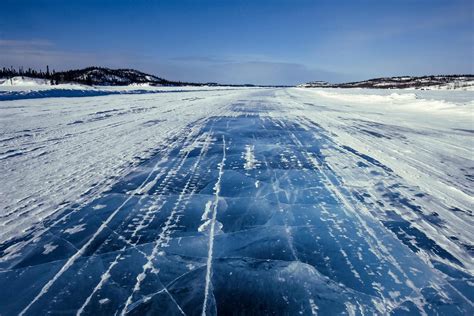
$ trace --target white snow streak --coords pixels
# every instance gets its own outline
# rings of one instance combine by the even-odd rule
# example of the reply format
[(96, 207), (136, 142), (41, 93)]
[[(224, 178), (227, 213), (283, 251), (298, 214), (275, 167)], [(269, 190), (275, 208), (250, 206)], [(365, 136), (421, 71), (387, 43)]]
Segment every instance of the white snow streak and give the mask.
[[(208, 136), (202, 147), (200, 154), (193, 165), (190, 171), (190, 177), (181, 191), (175, 204), (171, 212), (164, 225), (157, 241), (156, 241), (151, 253), (147, 258), (147, 262), (143, 266), (142, 272), (136, 277), (136, 282), (131, 293), (128, 298), (120, 314), (124, 316), (127, 312), (128, 307), (132, 302), (134, 294), (139, 291), (142, 283), (146, 276), (148, 271), (155, 271), (153, 264), (153, 260), (159, 253), (160, 248), (168, 242), (172, 233), (172, 229), (177, 223), (176, 215), (179, 209), (179, 208), (184, 209), (188, 202), (190, 197), (194, 194), (194, 188), (189, 192), (189, 188), (193, 187), (192, 182), (196, 180), (196, 171), (203, 156), (204, 156), (208, 149), (210, 141), (210, 136)], [(186, 151), (185, 157), (182, 162), (184, 162), (190, 151)], [(183, 204), (180, 203), (184, 200)]]
[(245, 161), (244, 168), (246, 170), (250, 170), (254, 169), (258, 166), (258, 162), (255, 157), (254, 151), (255, 147), (254, 145), (247, 145), (245, 146), (246, 152), (245, 150), (244, 157)]
[(223, 149), (223, 155), (222, 160), (219, 165), (219, 172), (217, 181), (214, 187), (214, 191), (215, 197), (213, 205), (211, 222), (209, 238), (209, 242), (208, 255), (206, 269), (205, 289), (203, 305), (202, 312), (202, 316), (206, 316), (207, 306), (207, 302), (208, 302), (211, 283), (212, 273), (212, 263), (213, 251), (215, 227), (216, 222), (217, 210), (219, 200), (219, 196), (221, 187), (221, 182), (222, 176), (224, 172), (224, 166), (226, 158), (226, 145), (224, 136), (222, 137)]

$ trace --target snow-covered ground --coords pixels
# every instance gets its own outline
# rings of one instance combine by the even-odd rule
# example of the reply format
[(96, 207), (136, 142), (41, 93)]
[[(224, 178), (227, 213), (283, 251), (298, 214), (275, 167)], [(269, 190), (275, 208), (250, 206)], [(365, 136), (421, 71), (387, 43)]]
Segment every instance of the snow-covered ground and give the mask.
[(143, 159), (148, 158), (175, 135), (182, 133), (183, 129), (210, 116), (220, 115), (226, 105), (242, 94), (238, 91), (210, 91), (195, 93), (176, 93), (128, 95), (78, 98), (48, 98), (33, 100), (4, 101), (0, 103), (0, 121), (1, 125), (0, 156), (2, 161), (0, 172), (8, 181), (2, 183), (0, 206), (3, 226), (0, 232), (0, 242), (5, 240), (29, 227), (32, 221), (39, 222), (71, 203), (76, 203), (85, 198), (90, 198), (93, 191), (103, 191), (118, 178), (126, 174)]
[(295, 314), (469, 314), (473, 314), (474, 238), (473, 204), (474, 92), (464, 91), (430, 91), (290, 88), (286, 89), (205, 89), (201, 87), (163, 92), (61, 98), (44, 97), (0, 102), (0, 174), (0, 288), (8, 290), (0, 296), (0, 314), (43, 314), (47, 312), (82, 314), (227, 314), (231, 313), (266, 314), (278, 313)]
[(110, 95), (123, 94), (134, 94), (176, 92), (201, 91), (230, 90), (246, 89), (241, 87), (219, 86), (151, 86), (147, 84), (137, 84), (121, 86), (90, 86), (70, 83), (66, 84), (51, 85), (49, 80), (24, 77), (15, 77), (8, 79), (0, 79), (0, 101), (6, 101), (58, 97), (86, 97)]

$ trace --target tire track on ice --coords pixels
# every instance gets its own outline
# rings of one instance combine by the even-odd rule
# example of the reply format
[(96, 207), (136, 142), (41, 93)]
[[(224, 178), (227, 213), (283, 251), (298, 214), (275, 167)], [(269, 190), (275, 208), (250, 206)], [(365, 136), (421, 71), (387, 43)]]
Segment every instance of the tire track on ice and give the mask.
[[(40, 222), (39, 227), (31, 233), (32, 237), (21, 243), (21, 247), (18, 247), (13, 254), (18, 253), (28, 245), (33, 242), (36, 242), (42, 235), (48, 235), (59, 238), (72, 246), (72, 248), (78, 251), (78, 249), (68, 241), (56, 234), (52, 234), (50, 230), (57, 225), (66, 221), (68, 217), (77, 212), (93, 200), (94, 199), (89, 199), (76, 206), (72, 211), (62, 215), (47, 226), (44, 221)], [(172, 142), (172, 146), (168, 146), (165, 148), (157, 151), (155, 154), (164, 158), (157, 162), (157, 166), (158, 166), (167, 161), (170, 153), (184, 142), (185, 146), (189, 141), (190, 135), (194, 135), (197, 134), (198, 130), (191, 129), (190, 133), (187, 135), (184, 134), (173, 137), (177, 138)], [(144, 186), (137, 194), (142, 194), (145, 188)], [(130, 218), (132, 214), (130, 214), (123, 220), (126, 221)], [(12, 254), (8, 254), (5, 258), (6, 261)], [(163, 168), (160, 172), (161, 174), (167, 170)], [(62, 210), (58, 209), (51, 214), (53, 214)], [(152, 169), (152, 173), (156, 172), (158, 168), (155, 170)], [(14, 243), (12, 245), (14, 246), (19, 245)], [(8, 247), (3, 250), (8, 251)], [(141, 202), (143, 197), (139, 198)], [(153, 181), (156, 180), (157, 176)], [(116, 232), (109, 227), (114, 232)], [(153, 182), (151, 181), (147, 183)]]
[(42, 296), (48, 292), (48, 291), (53, 285), (74, 263), (85, 253), (88, 248), (103, 231), (107, 228), (109, 223), (113, 220), (118, 213), (135, 195), (140, 193), (150, 180), (154, 172), (158, 171), (158, 167), (161, 160), (154, 165), (154, 166), (143, 182), (130, 195), (115, 211), (111, 213), (98, 229), (92, 236), (74, 255), (70, 257), (57, 273), (45, 284), (37, 295), (33, 299), (19, 314), (21, 316), (25, 314)]
[[(342, 208), (349, 211), (348, 216), (352, 215), (356, 218), (358, 223), (362, 226), (370, 238), (366, 238), (367, 243), (371, 246), (371, 249), (381, 261), (388, 261), (399, 271), (406, 280), (405, 284), (417, 294), (417, 297), (412, 297), (412, 301), (417, 307), (419, 311), (422, 315), (428, 315), (424, 308), (424, 298), (420, 290), (415, 286), (406, 273), (390, 252), (381, 242), (374, 231), (356, 210), (350, 197), (346, 197), (332, 180), (325, 170), (324, 164), (317, 155), (313, 155), (307, 151), (300, 140), (293, 133), (292, 135), (294, 142), (300, 146), (302, 150), (302, 154), (306, 157), (309, 163), (317, 170), (319, 170), (325, 181), (325, 185), (328, 190), (333, 193), (336, 198), (346, 207)], [(383, 295), (383, 307), (379, 304), (375, 304), (375, 307), (382, 313), (387, 313), (394, 304), (392, 301), (387, 301)], [(365, 207), (360, 206), (364, 211), (368, 212)], [(311, 126), (307, 127), (311, 130)]]
[[(189, 202), (195, 191), (195, 184), (194, 182), (198, 180), (197, 177), (198, 173), (196, 172), (202, 159), (207, 152), (212, 138), (209, 133), (199, 155), (191, 169), (190, 173), (190, 177), (181, 191), (175, 204), (163, 227), (158, 240), (156, 241), (151, 253), (147, 257), (147, 261), (143, 267), (142, 271), (136, 278), (136, 282), (131, 293), (127, 299), (120, 315), (126, 315), (128, 306), (132, 303), (134, 294), (140, 290), (141, 283), (145, 278), (148, 271), (155, 271), (152, 260), (159, 254), (159, 250), (162, 246), (166, 246), (170, 239), (170, 235), (173, 233), (172, 228), (174, 228), (179, 221), (179, 217), (175, 215), (180, 211), (183, 211)], [(182, 311), (182, 310), (178, 304), (178, 308)], [(173, 297), (172, 300), (176, 303)], [(169, 295), (170, 293), (166, 290)]]
[[(330, 221), (334, 224), (330, 225), (327, 225), (328, 233), (333, 239), (348, 266), (349, 266), (354, 277), (363, 285), (365, 285), (360, 275), (351, 262), (339, 239), (336, 238), (336, 234), (333, 230), (333, 228), (338, 230), (341, 235), (343, 232), (340, 227), (337, 223), (336, 217), (329, 217), (326, 221)], [(281, 122), (282, 125), (285, 125), (291, 140), (296, 147), (303, 156), (304, 157), (307, 152), (304, 146), (299, 140), (296, 135), (296, 130), (287, 124)], [(331, 214), (324, 205), (320, 205), (321, 209), (328, 214)], [(302, 168), (302, 171), (308, 174), (315, 171)], [(293, 186), (290, 177), (288, 181), (293, 188)], [(298, 161), (299, 164), (302, 165), (302, 163)]]
[(219, 196), (221, 187), (221, 182), (222, 176), (224, 172), (224, 168), (226, 157), (226, 148), (225, 137), (222, 135), (223, 158), (219, 164), (219, 172), (217, 181), (214, 187), (214, 192), (215, 196), (214, 203), (212, 211), (211, 226), (210, 225), (209, 242), (208, 255), (206, 268), (205, 291), (202, 312), (202, 316), (206, 315), (207, 306), (207, 302), (209, 298), (209, 293), (211, 285), (212, 269), (213, 246), (214, 242), (215, 226), (216, 222), (217, 210), (219, 200)]
[[(132, 243), (132, 238), (141, 230), (149, 226), (154, 219), (156, 213), (166, 204), (164, 203), (157, 207), (158, 203), (163, 200), (164, 193), (169, 190), (168, 186), (172, 178), (182, 167), (189, 153), (188, 151), (181, 159), (179, 166), (174, 165), (167, 173), (163, 181), (157, 189), (157, 192), (161, 192), (157, 200), (154, 201), (142, 208), (147, 210), (140, 222), (135, 228), (130, 237), (131, 239), (124, 241), (134, 248), (138, 245), (139, 239)], [(100, 280), (86, 300), (76, 313), (76, 315), (81, 315), (86, 307), (90, 302), (95, 294), (106, 284), (114, 267), (118, 264), (127, 248), (128, 247), (124, 247), (118, 251), (121, 253), (119, 253), (103, 275)], [(142, 194), (148, 192), (154, 185), (157, 181), (164, 173), (163, 169), (162, 172), (158, 173), (154, 180), (147, 183), (142, 189), (140, 193)], [(145, 198), (146, 195), (142, 196), (137, 204)], [(147, 255), (139, 250), (139, 253), (146, 257)], [(129, 220), (131, 216), (129, 216), (123, 221), (125, 222)], [(123, 235), (117, 232), (119, 236), (123, 237)], [(146, 221), (148, 221), (148, 225), (144, 225)], [(108, 242), (105, 240), (104, 244)]]
[[(16, 249), (16, 253), (22, 250), (26, 246), (35, 241), (42, 236), (46, 234), (50, 234), (49, 229), (66, 220), (70, 216), (92, 201), (93, 199), (86, 199), (76, 207), (74, 207), (72, 211), (62, 215), (47, 226), (44, 221), (44, 220), (40, 222), (38, 227), (33, 231), (31, 232), (31, 236), (33, 236), (26, 241), (22, 243), (21, 248)], [(170, 152), (183, 142), (185, 142), (185, 138), (190, 137), (188, 136), (196, 133), (192, 129), (190, 133), (187, 137), (182, 133), (177, 133), (170, 139), (176, 138), (171, 147), (167, 147), (158, 151), (157, 151), (155, 155), (159, 155), (164, 157), (168, 157)], [(61, 211), (67, 210), (68, 205), (58, 208), (48, 216), (52, 217), (57, 213), (61, 213)], [(166, 159), (163, 159), (157, 163), (161, 166), (161, 163), (166, 162)], [(2, 240), (4, 234), (0, 233), (0, 240)], [(156, 172), (156, 170), (152, 170), (152, 172)], [(96, 195), (93, 195), (95, 199)], [(53, 233), (52, 236), (56, 236)], [(4, 223), (0, 225), (4, 225)], [(9, 248), (7, 247), (5, 250)], [(140, 192), (136, 193), (139, 194)]]
[[(289, 227), (287, 218), (284, 216), (284, 226), (288, 244), (291, 253), (295, 261), (300, 261), (296, 250), (294, 246), (294, 241), (293, 236), (291, 231), (291, 227)], [(271, 169), (273, 174), (273, 179), (271, 183), (272, 191), (274, 193), (275, 197), (278, 207), (278, 212), (285, 212), (282, 206), (279, 195), (281, 191), (278, 178), (276, 174), (275, 170)], [(266, 158), (263, 158), (264, 162), (268, 169), (269, 164)], [(287, 176), (287, 178), (291, 185), (291, 182)], [(288, 191), (284, 191), (286, 195)]]

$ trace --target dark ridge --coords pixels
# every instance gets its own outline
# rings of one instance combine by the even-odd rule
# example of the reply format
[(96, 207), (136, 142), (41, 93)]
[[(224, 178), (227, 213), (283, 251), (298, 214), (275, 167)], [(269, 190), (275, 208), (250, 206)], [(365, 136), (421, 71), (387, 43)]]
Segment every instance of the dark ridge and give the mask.
[(466, 86), (465, 82), (474, 81), (474, 74), (456, 74), (454, 75), (445, 75), (413, 76), (405, 76), (389, 77), (377, 78), (361, 81), (335, 84), (322, 81), (315, 81), (300, 85), (300, 87), (313, 88), (320, 88), (324, 87), (333, 88), (365, 88), (388, 89), (419, 88), (450, 84), (452, 83), (454, 88), (462, 87)]

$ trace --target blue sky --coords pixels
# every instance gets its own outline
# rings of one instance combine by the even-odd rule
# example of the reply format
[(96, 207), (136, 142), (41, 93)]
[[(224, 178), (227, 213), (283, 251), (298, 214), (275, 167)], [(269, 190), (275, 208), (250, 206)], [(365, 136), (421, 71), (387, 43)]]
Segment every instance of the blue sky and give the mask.
[(196, 0), (144, 1), (136, 0), (92, 1), (0, 0), (0, 66), (49, 67), (59, 70), (93, 65), (113, 67), (134, 68), (173, 80), (232, 83), (293, 84), (314, 80), (341, 81), (356, 80), (382, 76), (436, 74), (473, 73), (474, 21), (473, 1), (455, 0), (345, 0), (320, 1), (292, 0), (250, 1), (232, 0)]

